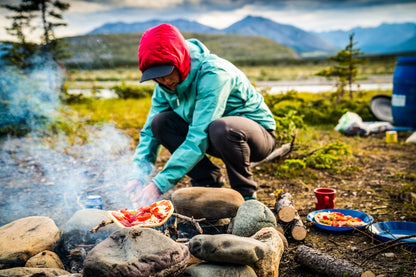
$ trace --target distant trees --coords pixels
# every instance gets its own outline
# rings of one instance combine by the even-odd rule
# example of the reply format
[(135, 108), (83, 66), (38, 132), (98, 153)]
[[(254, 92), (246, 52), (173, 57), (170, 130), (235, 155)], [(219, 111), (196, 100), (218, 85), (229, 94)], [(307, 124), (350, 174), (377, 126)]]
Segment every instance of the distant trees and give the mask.
[(320, 71), (315, 75), (322, 76), (329, 78), (333, 77), (337, 77), (337, 99), (343, 96), (345, 91), (345, 87), (348, 83), (349, 91), (349, 96), (351, 100), (353, 98), (352, 85), (355, 81), (358, 73), (358, 65), (363, 64), (368, 61), (359, 57), (363, 55), (359, 48), (355, 48), (354, 33), (349, 35), (349, 44), (342, 50), (338, 52), (336, 56), (329, 57), (328, 59), (335, 62), (335, 65)]
[[(69, 9), (70, 4), (56, 0), (21, 0), (21, 3), (17, 5), (1, 5), (12, 13), (6, 17), (12, 21), (10, 27), (6, 27), (6, 31), (17, 39), (17, 43), (11, 43), (8, 53), (5, 58), (22, 69), (30, 66), (29, 58), (34, 54), (39, 51), (44, 54), (49, 54), (55, 59), (65, 55), (64, 51), (61, 50), (61, 46), (55, 38), (54, 30), (58, 27), (68, 25), (63, 21), (62, 12)], [(28, 42), (27, 34), (32, 32), (39, 27), (43, 30), (40, 40), (42, 44), (38, 45), (32, 42)], [(36, 18), (40, 19), (40, 25), (33, 25)]]
[(32, 30), (30, 23), (33, 18), (33, 15), (29, 13), (29, 11), (26, 6), (22, 4), (18, 6), (8, 5), (1, 5), (5, 8), (12, 12), (12, 15), (5, 17), (11, 20), (11, 26), (5, 28), (8, 33), (16, 38), (18, 42), (10, 44), (7, 48), (7, 53), (4, 57), (13, 64), (19, 66), (17, 67), (25, 69), (28, 65), (28, 58), (32, 56), (36, 52), (37, 48), (36, 44), (28, 42), (27, 43), (26, 32)]

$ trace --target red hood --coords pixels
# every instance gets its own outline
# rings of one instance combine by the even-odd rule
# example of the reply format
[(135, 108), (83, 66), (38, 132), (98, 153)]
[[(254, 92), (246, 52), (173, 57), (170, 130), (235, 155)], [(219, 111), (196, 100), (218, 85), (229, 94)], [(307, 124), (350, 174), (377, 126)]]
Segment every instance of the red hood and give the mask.
[(142, 72), (151, 67), (158, 65), (164, 65), (168, 64), (175, 65), (179, 70), (181, 77), (181, 81), (185, 80), (190, 70), (190, 52), (185, 40), (185, 39), (178, 29), (172, 25), (168, 24), (161, 24), (161, 25), (151, 28), (145, 31), (140, 41), (138, 52), (139, 67)]

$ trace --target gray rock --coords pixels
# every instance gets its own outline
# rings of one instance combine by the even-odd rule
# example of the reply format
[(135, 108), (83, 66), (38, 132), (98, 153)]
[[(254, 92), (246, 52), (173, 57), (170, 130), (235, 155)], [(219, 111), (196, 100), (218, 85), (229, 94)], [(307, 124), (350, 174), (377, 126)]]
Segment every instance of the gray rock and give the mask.
[(65, 224), (62, 228), (60, 246), (59, 244), (60, 249), (63, 253), (68, 254), (74, 249), (83, 244), (87, 245), (90, 244), (97, 244), (105, 239), (114, 232), (121, 229), (114, 224), (110, 224), (98, 229), (97, 233), (91, 233), (89, 230), (104, 221), (108, 221), (110, 219), (106, 211), (98, 209), (83, 209), (77, 211)]
[(179, 276), (185, 269), (188, 263), (190, 256), (188, 248), (183, 244), (178, 243), (165, 236), (161, 232), (148, 228), (124, 228), (115, 232), (106, 239), (94, 247), (88, 254), (84, 262), (83, 277), (93, 277), (98, 276), (102, 277), (133, 276), (139, 277), (150, 276), (160, 277), (165, 276)]
[(61, 269), (53, 268), (40, 268), (20, 267), (17, 267), (13, 268), (1, 270), (0, 271), (0, 277), (8, 277), (29, 276), (33, 276), (52, 277), (66, 275), (71, 275), (71, 273)]
[(253, 235), (257, 232), (263, 228), (268, 227), (276, 227), (277, 222), (275, 217), (272, 211), (266, 206), (262, 203), (256, 200), (251, 200), (243, 203), (238, 210), (237, 214), (230, 225), (231, 230), (230, 233), (240, 236), (248, 237)]
[(200, 263), (189, 266), (181, 276), (182, 277), (231, 277), (229, 276), (238, 277), (258, 277), (254, 271), (250, 266), (244, 265), (237, 265), (217, 264), (203, 263)]
[(192, 238), (189, 243), (189, 251), (197, 258), (211, 262), (230, 263), (247, 265), (252, 264), (263, 258), (265, 253), (267, 250), (267, 246), (263, 243), (252, 238), (242, 237), (229, 234), (221, 234), (217, 235), (198, 235)]
[(199, 218), (205, 218), (209, 220), (214, 220), (224, 218), (230, 218), (235, 216), (239, 207), (244, 203), (244, 200), (240, 193), (232, 189), (224, 188), (191, 187), (179, 189), (172, 194), (172, 201), (176, 212), (190, 217)]
[(46, 250), (39, 253), (32, 257), (26, 262), (25, 267), (49, 268), (57, 268), (64, 269), (64, 266), (62, 262), (57, 254), (51, 251), (47, 250)]
[(24, 266), (27, 260), (34, 255), (45, 250), (53, 250), (58, 242), (60, 237), (58, 228), (53, 220), (47, 217), (41, 216), (32, 216), (30, 217), (22, 218), (0, 227), (0, 269), (12, 267)]
[(251, 265), (254, 270), (258, 276), (267, 277), (271, 277), (278, 276), (279, 270), (280, 261), (284, 251), (284, 243), (279, 235), (280, 234), (276, 229), (271, 227), (267, 227), (257, 232), (252, 238), (260, 241), (267, 245), (267, 249), (264, 257), (255, 263)]

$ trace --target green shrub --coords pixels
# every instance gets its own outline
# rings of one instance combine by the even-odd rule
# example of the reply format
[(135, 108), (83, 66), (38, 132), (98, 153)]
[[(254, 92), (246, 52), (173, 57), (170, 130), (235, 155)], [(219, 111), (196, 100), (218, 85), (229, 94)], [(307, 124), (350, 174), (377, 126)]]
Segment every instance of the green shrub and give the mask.
[(276, 124), (276, 142), (279, 144), (292, 141), (292, 138), (295, 136), (298, 129), (306, 129), (306, 126), (303, 121), (303, 116), (298, 116), (297, 111), (293, 110), (289, 110), (285, 115), (281, 117), (277, 116), (274, 117)]
[(290, 91), (285, 94), (271, 95), (265, 95), (265, 100), (274, 115), (280, 117), (284, 116), (293, 110), (297, 111), (298, 116), (301, 116), (306, 124), (311, 125), (316, 125), (329, 124), (336, 125), (343, 114), (349, 111), (357, 113), (365, 121), (373, 121), (377, 119), (372, 115), (367, 97), (359, 97), (361, 98), (351, 100), (347, 99), (340, 99), (337, 104), (335, 94), (316, 94), (312, 96), (305, 94), (300, 95), (297, 91)]
[(124, 99), (135, 98), (135, 99), (144, 98), (150, 96), (153, 92), (154, 86), (144, 86), (128, 85), (123, 82), (121, 85), (117, 85), (112, 87), (112, 88), (119, 97), (120, 98)]
[(351, 154), (351, 151), (348, 146), (344, 143), (338, 141), (327, 145), (325, 147), (316, 151), (312, 154), (308, 156), (304, 159), (307, 166), (311, 168), (322, 169), (328, 169), (332, 168), (336, 165), (341, 161), (340, 157)]

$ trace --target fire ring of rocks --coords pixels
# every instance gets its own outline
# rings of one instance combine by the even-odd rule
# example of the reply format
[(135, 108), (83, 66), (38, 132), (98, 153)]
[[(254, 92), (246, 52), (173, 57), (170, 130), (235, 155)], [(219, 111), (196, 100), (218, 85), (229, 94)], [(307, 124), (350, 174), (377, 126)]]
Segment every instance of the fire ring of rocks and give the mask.
[[(238, 192), (227, 188), (208, 188), (196, 187), (179, 189), (170, 196), (176, 212), (164, 225), (153, 228), (120, 228), (114, 224), (101, 224), (109, 219), (106, 211), (95, 209), (83, 209), (76, 212), (59, 230), (52, 219), (42, 216), (33, 216), (20, 219), (0, 227), (0, 276), (21, 276), (39, 274), (43, 276), (193, 276), (278, 276), (280, 260), (288, 244), (285, 235), (302, 241), (307, 233), (307, 229), (297, 214), (289, 195), (282, 194), (277, 200), (276, 205), (272, 210), (257, 200), (245, 201)], [(286, 222), (279, 220), (279, 211), (281, 216)]]

